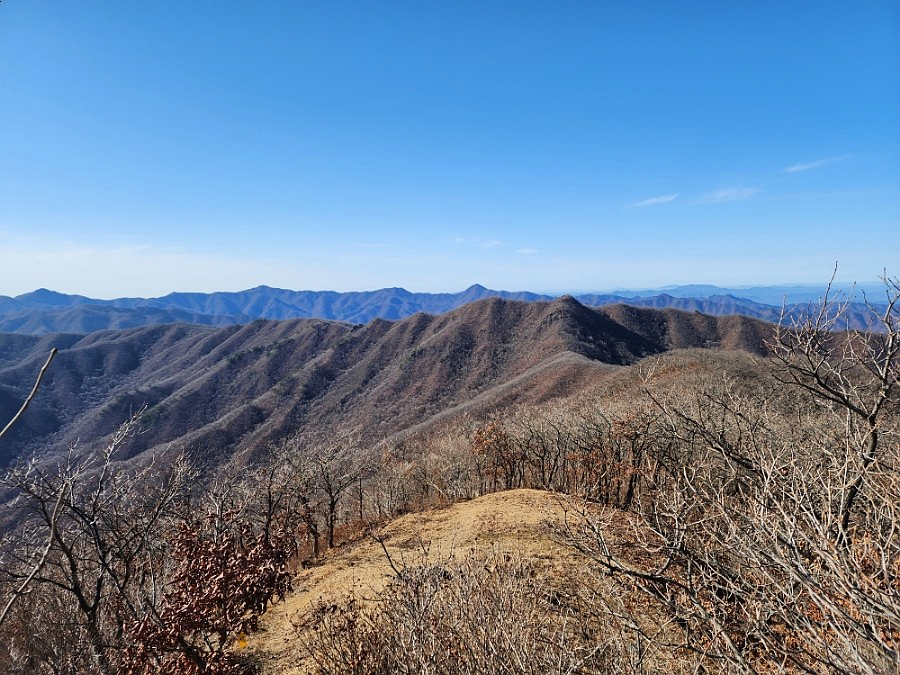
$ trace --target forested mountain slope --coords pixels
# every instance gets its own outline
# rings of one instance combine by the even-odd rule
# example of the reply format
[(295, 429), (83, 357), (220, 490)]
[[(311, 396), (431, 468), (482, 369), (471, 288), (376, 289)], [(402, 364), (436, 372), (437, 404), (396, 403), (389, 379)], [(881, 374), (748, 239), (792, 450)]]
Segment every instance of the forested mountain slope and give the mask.
[(145, 407), (144, 432), (130, 443), (132, 454), (175, 445), (188, 448), (214, 464), (241, 448), (260, 448), (291, 433), (344, 431), (371, 442), (438, 417), (519, 401), (537, 401), (572, 392), (603, 377), (613, 367), (628, 364), (644, 356), (682, 347), (721, 347), (762, 353), (771, 326), (745, 317), (715, 317), (672, 310), (643, 309), (619, 305), (597, 310), (566, 296), (549, 303), (485, 299), (441, 315), (417, 314), (395, 322), (376, 319), (363, 326), (315, 319), (266, 321), (216, 328), (187, 324), (172, 324), (93, 333), (34, 336), (7, 334), (0, 336), (0, 417), (10, 418), (26, 395), (40, 366), (52, 346), (60, 350), (31, 409), (0, 447), (3, 462), (31, 451), (58, 451), (74, 443), (100, 443), (133, 413)]

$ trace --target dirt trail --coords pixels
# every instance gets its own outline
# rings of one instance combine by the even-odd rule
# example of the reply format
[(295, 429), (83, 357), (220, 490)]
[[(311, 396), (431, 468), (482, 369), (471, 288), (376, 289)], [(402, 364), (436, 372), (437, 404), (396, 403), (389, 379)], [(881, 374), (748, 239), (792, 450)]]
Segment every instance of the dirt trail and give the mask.
[[(396, 567), (421, 562), (424, 556), (433, 561), (494, 547), (547, 561), (554, 565), (564, 564), (575, 553), (553, 539), (548, 523), (562, 524), (566, 516), (565, 498), (548, 492), (522, 489), (492, 494), (437, 510), (406, 515), (391, 522), (378, 533)], [(295, 590), (286, 600), (273, 606), (261, 619), (261, 630), (252, 636), (247, 646), (262, 658), (265, 674), (299, 675), (304, 672), (297, 657), (291, 620), (318, 602), (334, 603), (352, 591), (357, 597), (374, 598), (381, 591), (392, 573), (388, 559), (380, 543), (370, 538), (335, 551), (320, 564), (299, 574), (294, 583)]]

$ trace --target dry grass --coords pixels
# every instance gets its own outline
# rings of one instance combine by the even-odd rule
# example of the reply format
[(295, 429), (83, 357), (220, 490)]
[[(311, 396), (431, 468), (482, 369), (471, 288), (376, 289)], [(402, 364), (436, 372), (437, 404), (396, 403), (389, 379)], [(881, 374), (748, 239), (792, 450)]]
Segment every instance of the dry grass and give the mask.
[[(546, 564), (551, 571), (584, 564), (580, 554), (557, 539), (553, 532), (572, 516), (565, 497), (542, 491), (522, 489), (488, 495), (434, 511), (406, 515), (388, 524), (378, 534), (396, 567), (420, 562), (424, 553), (431, 560), (458, 558), (483, 550), (507, 551)], [(296, 674), (306, 672), (299, 660), (292, 622), (320, 603), (338, 603), (352, 593), (356, 598), (372, 601), (384, 589), (393, 572), (382, 545), (372, 537), (334, 552), (320, 564), (301, 573), (295, 581), (295, 592), (284, 602), (276, 605), (262, 618), (260, 632), (251, 636), (248, 647), (260, 657), (265, 673)]]

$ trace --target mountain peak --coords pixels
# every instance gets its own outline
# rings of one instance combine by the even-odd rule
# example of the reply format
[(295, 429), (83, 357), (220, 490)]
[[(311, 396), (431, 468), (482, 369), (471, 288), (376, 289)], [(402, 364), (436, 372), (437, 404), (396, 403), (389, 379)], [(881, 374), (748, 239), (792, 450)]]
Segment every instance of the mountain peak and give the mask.
[(573, 306), (582, 306), (582, 303), (571, 294), (566, 294), (559, 296), (552, 301), (553, 304)]
[(459, 294), (459, 296), (467, 301), (477, 300), (489, 297), (495, 297), (502, 294), (487, 288), (479, 284), (473, 284)]
[(61, 293), (44, 288), (40, 288), (35, 291), (17, 296), (16, 300), (32, 303), (42, 304), (56, 306), (68, 306), (72, 304), (74, 300), (81, 300), (82, 296), (69, 295)]

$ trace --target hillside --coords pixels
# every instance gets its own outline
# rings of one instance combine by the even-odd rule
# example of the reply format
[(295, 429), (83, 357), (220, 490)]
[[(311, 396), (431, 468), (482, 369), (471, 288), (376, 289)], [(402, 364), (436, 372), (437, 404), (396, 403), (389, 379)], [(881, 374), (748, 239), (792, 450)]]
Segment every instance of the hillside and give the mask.
[(35, 374), (52, 346), (61, 349), (31, 410), (0, 448), (3, 462), (32, 450), (55, 451), (77, 442), (84, 446), (101, 442), (132, 413), (146, 406), (145, 431), (130, 442), (131, 454), (183, 446), (214, 465), (241, 448), (258, 448), (291, 434), (343, 430), (369, 442), (435, 419), (516, 402), (537, 402), (576, 391), (643, 356), (686, 347), (719, 347), (763, 353), (769, 325), (746, 317), (714, 317), (671, 310), (641, 309), (618, 305), (599, 310), (587, 308), (569, 296), (550, 302), (526, 302), (495, 299), (480, 300), (443, 315), (419, 314), (394, 322), (377, 319), (363, 326), (312, 319), (255, 322), (221, 328), (175, 324), (73, 335), (28, 336), (11, 334), (0, 336), (0, 417), (10, 417), (29, 391)]

